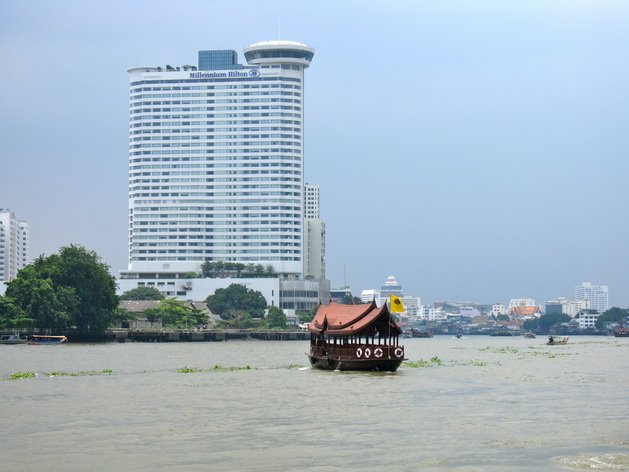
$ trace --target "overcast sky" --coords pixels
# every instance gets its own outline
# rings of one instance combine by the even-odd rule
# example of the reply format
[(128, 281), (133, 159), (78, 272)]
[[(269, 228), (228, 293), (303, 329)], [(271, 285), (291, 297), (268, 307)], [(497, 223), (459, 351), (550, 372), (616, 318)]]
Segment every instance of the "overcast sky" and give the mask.
[(445, 300), (489, 303), (519, 297), (533, 298), (540, 304), (559, 296), (574, 297), (574, 286), (584, 281), (609, 285), (611, 305), (629, 307), (629, 1), (558, 1), (311, 1), (3, 0), (0, 4), (0, 204), (31, 224), (32, 256), (55, 253), (62, 245), (81, 244), (101, 255), (115, 275), (127, 265), (128, 68), (135, 66), (196, 64), (198, 49), (236, 49), (243, 63), (242, 49), (253, 42), (278, 38), (303, 42), (315, 48), (314, 60), (306, 73), (305, 100), (305, 181), (321, 185), (322, 218), (327, 221), (327, 275), (334, 288), (349, 284), (357, 296), (365, 288), (379, 288), (390, 274), (396, 276), (408, 295), (420, 296), (425, 303)]

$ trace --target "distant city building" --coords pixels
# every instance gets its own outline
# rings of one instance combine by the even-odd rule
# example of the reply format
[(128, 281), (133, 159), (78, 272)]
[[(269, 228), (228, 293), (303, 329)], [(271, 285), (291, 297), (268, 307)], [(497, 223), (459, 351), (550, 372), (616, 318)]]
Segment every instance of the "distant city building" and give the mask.
[(470, 306), (464, 306), (460, 308), (459, 312), (460, 316), (472, 319), (478, 316), (480, 316), (480, 312), (477, 308)]
[(325, 279), (325, 272), (326, 268), (325, 263), (325, 223), (320, 217), (320, 190), (318, 185), (306, 184), (304, 188), (304, 229), (305, 233), (304, 240), (304, 268), (303, 272), (305, 277), (312, 277), (320, 279)]
[(564, 305), (558, 301), (548, 301), (545, 305), (545, 307), (544, 314), (548, 315), (559, 314), (563, 314), (564, 312)]
[(421, 316), (421, 298), (414, 296), (405, 296), (402, 286), (397, 280), (395, 276), (388, 276), (385, 282), (381, 287), (380, 290), (370, 289), (363, 290), (360, 297), (362, 302), (368, 303), (375, 299), (377, 306), (381, 306), (389, 303), (390, 296), (394, 295), (402, 299), (404, 305), (405, 311), (403, 315), (409, 317), (417, 317)]
[(492, 304), (491, 310), (488, 315), (496, 316), (496, 317), (500, 315), (506, 315), (507, 312), (504, 304), (500, 302), (499, 302)]
[(536, 305), (535, 299), (525, 298), (520, 298), (516, 299), (511, 299), (508, 310), (508, 314), (510, 317), (523, 318), (541, 317), (542, 311), (540, 307)]
[(330, 289), (330, 298), (333, 302), (338, 303), (342, 303), (348, 299), (352, 299), (353, 297), (350, 287), (346, 287), (342, 288)]
[(447, 313), (440, 308), (435, 307), (430, 305), (422, 305), (420, 311), (420, 318), (428, 321), (437, 322), (442, 322), (447, 320)]
[(388, 276), (383, 286), (381, 286), (380, 293), (380, 297), (384, 299), (388, 298), (390, 295), (394, 295), (400, 298), (404, 298), (404, 293), (402, 287), (398, 282), (394, 276)]
[(596, 310), (601, 314), (609, 309), (608, 298), (608, 286), (604, 285), (595, 285), (590, 282), (583, 282), (582, 284), (575, 286), (575, 300), (587, 300), (590, 304), (590, 308)]
[(433, 302), (433, 306), (453, 316), (458, 316), (460, 313), (462, 307), (472, 307), (478, 310), (480, 314), (485, 314), (490, 313), (492, 309), (492, 305), (475, 303), (467, 301), (463, 302), (456, 302), (441, 301), (437, 302)]
[(19, 220), (15, 217), (14, 213), (7, 209), (0, 209), (0, 282), (7, 282), (13, 280), (17, 275), (17, 271), (29, 264), (29, 251), (30, 247), (29, 238), (29, 226), (27, 222)]
[(421, 310), (421, 297), (405, 296), (403, 299), (403, 303), (406, 310), (406, 314), (408, 317), (415, 318), (420, 316)]
[(360, 295), (360, 299), (362, 303), (369, 303), (375, 300), (379, 301), (380, 297), (380, 293), (377, 290), (373, 289), (366, 289), (362, 290)]
[(587, 309), (582, 311), (578, 314), (578, 318), (579, 328), (582, 329), (594, 328), (597, 320), (601, 313), (595, 310)]

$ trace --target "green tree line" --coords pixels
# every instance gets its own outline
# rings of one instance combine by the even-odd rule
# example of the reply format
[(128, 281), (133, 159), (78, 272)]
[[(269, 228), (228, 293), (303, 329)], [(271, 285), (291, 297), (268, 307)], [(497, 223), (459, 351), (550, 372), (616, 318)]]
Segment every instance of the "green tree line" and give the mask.
[(96, 253), (81, 246), (70, 245), (61, 249), (58, 254), (38, 257), (33, 263), (20, 270), (16, 278), (8, 283), (5, 296), (0, 298), (0, 329), (25, 327), (54, 330), (74, 329), (84, 333), (102, 333), (118, 318), (118, 298), (115, 292), (116, 288), (115, 279), (109, 272), (109, 268)]

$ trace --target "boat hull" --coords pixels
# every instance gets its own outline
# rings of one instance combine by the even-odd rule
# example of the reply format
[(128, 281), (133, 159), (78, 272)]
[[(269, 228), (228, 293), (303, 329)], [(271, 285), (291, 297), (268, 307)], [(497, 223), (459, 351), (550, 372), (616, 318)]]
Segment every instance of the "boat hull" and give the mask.
[(0, 340), (0, 345), (11, 345), (24, 344), (28, 341), (27, 340), (26, 338), (22, 338), (18, 336), (3, 336)]
[(328, 370), (351, 371), (378, 371), (395, 372), (401, 364), (404, 359), (336, 359), (329, 357), (319, 357), (309, 356), (310, 363), (313, 368)]
[(28, 345), (55, 345), (67, 343), (67, 336), (47, 336), (33, 335), (28, 341)]

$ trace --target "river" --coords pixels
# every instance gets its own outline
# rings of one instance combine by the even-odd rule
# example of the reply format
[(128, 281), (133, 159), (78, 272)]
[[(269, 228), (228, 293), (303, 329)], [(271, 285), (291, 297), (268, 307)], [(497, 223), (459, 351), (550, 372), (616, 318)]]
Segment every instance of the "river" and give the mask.
[(0, 346), (0, 375), (4, 380), (17, 373), (36, 373), (34, 377), (0, 381), (0, 471), (52, 470), (57, 471), (287, 471), (536, 471), (629, 470), (629, 338), (597, 337), (573, 337), (565, 346), (546, 346), (544, 338), (465, 336), (461, 338), (438, 336), (433, 338), (405, 339), (406, 356), (415, 366), (404, 365), (395, 373), (328, 372), (309, 369), (306, 356), (307, 341), (240, 341), (193, 343), (70, 344), (62, 346)]

